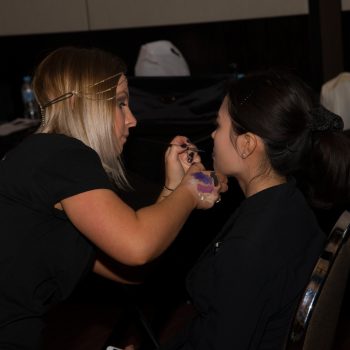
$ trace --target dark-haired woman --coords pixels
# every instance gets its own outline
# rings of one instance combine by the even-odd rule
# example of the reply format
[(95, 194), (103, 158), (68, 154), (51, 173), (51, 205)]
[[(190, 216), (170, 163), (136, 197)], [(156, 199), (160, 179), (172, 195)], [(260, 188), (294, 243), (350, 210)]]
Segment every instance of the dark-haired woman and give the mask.
[(228, 176), (235, 177), (245, 196), (244, 200), (209, 247), (204, 252), (188, 277), (187, 289), (198, 314), (176, 338), (165, 345), (163, 349), (232, 350), (282, 349), (297, 302), (323, 246), (325, 237), (305, 197), (298, 188), (293, 174), (304, 172), (304, 179), (310, 181), (308, 189), (314, 203), (329, 205), (341, 196), (349, 199), (349, 142), (341, 132), (343, 124), (341, 119), (317, 104), (310, 89), (296, 77), (288, 73), (267, 71), (252, 75), (231, 84), (218, 114), (216, 130), (212, 134), (214, 141), (214, 168)]

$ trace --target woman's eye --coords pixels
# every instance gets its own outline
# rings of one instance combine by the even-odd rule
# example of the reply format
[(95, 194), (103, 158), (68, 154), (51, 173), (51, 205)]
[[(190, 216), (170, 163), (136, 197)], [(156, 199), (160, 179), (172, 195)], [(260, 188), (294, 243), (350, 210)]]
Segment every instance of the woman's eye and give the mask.
[(124, 102), (118, 102), (118, 106), (121, 108), (123, 108), (127, 106), (128, 105)]

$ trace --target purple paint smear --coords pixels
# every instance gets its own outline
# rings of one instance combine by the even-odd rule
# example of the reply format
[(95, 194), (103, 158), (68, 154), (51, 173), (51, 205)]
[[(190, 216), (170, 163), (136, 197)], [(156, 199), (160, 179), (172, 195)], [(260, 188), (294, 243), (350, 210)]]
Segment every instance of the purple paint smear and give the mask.
[(197, 190), (202, 193), (212, 193), (214, 188), (212, 185), (206, 186), (199, 184), (197, 186)]
[(200, 181), (208, 185), (210, 184), (211, 185), (213, 181), (212, 177), (209, 176), (202, 173), (202, 172), (198, 172), (191, 175), (195, 178), (195, 179)]

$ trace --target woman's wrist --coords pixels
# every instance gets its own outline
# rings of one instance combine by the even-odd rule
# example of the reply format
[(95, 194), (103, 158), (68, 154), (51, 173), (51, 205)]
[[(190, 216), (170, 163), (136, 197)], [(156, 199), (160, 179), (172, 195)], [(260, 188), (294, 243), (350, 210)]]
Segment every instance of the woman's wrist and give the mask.
[(168, 191), (168, 196), (174, 197), (177, 198), (182, 198), (182, 202), (181, 200), (182, 205), (188, 205), (194, 209), (198, 206), (199, 198), (196, 192), (189, 186), (184, 185), (180, 184), (180, 185), (176, 187), (176, 191)]
[(170, 192), (172, 192), (176, 189), (169, 186), (165, 185), (164, 184), (163, 189), (166, 190)]
[(167, 185), (164, 185), (161, 192), (160, 197), (160, 199), (163, 199), (169, 196), (170, 195), (174, 192), (176, 188), (175, 187), (173, 188)]

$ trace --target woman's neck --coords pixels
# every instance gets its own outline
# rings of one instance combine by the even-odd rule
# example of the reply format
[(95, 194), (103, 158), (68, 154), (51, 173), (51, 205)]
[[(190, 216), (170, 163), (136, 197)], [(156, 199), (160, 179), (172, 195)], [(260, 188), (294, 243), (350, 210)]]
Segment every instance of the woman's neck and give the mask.
[(286, 176), (281, 176), (271, 171), (266, 174), (257, 175), (245, 181), (243, 180), (238, 180), (240, 186), (245, 196), (245, 197), (249, 197), (259, 192), (268, 188), (276, 186), (287, 182)]

